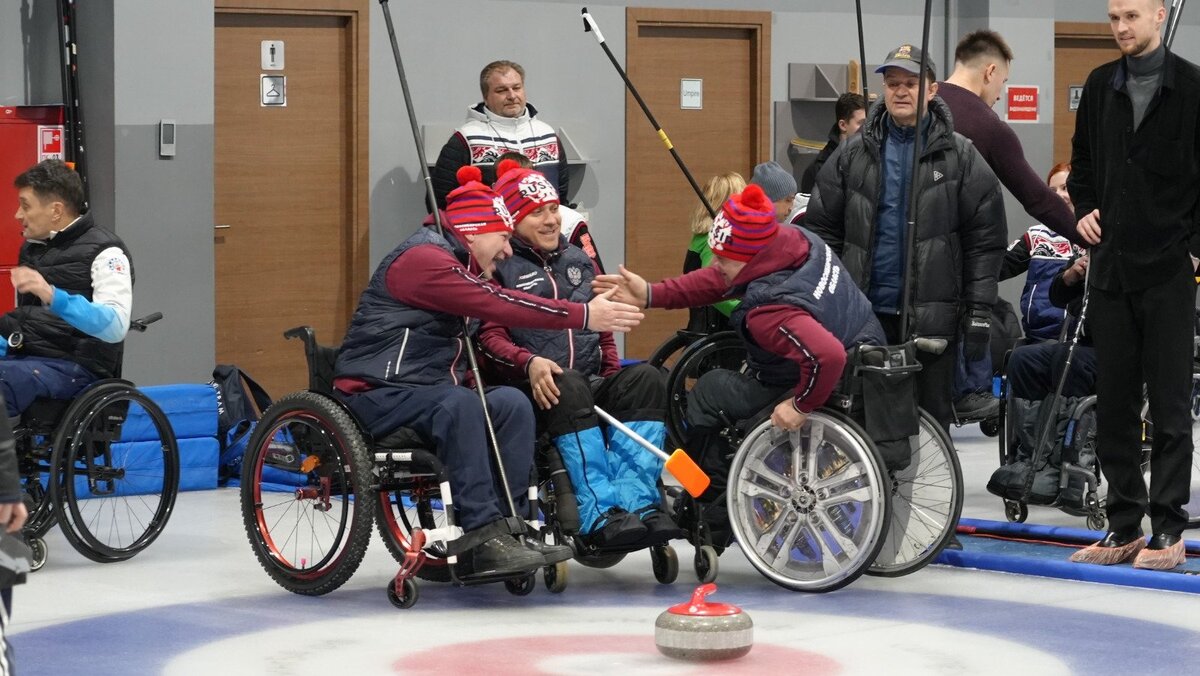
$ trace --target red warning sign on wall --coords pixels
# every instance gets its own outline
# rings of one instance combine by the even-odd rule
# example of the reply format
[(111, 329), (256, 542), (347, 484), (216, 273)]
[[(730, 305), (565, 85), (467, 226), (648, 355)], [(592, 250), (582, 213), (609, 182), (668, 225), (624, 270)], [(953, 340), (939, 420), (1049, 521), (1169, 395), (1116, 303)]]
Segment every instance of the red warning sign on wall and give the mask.
[(63, 126), (38, 126), (38, 162), (48, 159), (64, 159), (63, 142), (64, 130)]
[(1039, 121), (1039, 99), (1038, 86), (1023, 86), (1009, 85), (1007, 89), (1006, 102), (1007, 118), (1008, 122), (1030, 122), (1035, 123)]

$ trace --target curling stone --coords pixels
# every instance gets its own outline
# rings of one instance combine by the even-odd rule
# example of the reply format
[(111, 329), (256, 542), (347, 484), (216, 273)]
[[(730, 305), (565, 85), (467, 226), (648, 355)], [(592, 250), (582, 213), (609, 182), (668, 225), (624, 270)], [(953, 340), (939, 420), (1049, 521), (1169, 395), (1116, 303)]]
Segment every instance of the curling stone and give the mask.
[(655, 628), (655, 640), (658, 650), (667, 657), (689, 661), (711, 661), (736, 659), (749, 653), (753, 644), (753, 623), (750, 617), (737, 606), (727, 604), (706, 602), (705, 597), (717, 591), (717, 585), (709, 583), (696, 588), (690, 601), (670, 607), (658, 616)]

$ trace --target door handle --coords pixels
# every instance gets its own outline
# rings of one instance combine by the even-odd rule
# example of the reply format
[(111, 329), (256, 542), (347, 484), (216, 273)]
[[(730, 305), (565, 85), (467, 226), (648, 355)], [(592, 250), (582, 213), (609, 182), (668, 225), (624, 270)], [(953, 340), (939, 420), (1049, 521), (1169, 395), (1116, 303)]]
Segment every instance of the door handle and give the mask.
[(217, 224), (219, 225), (214, 225), (214, 229), (218, 230), (225, 229), (230, 229), (232, 225), (226, 224)]

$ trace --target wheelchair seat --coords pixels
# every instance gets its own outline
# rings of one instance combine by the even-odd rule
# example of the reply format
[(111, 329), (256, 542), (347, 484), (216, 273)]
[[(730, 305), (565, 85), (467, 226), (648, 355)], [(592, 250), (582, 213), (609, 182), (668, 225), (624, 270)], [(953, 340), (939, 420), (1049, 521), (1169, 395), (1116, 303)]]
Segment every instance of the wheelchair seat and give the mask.
[(375, 441), (373, 445), (382, 448), (390, 449), (405, 448), (433, 449), (433, 444), (422, 437), (419, 433), (412, 429), (407, 427), (401, 427), (389, 433), (382, 438)]

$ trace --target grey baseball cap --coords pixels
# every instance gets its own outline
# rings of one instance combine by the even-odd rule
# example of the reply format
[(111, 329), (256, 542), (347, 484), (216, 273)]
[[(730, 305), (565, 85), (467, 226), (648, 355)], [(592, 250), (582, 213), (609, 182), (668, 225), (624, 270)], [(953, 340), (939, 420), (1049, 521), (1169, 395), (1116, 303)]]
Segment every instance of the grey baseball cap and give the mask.
[[(889, 52), (884, 63), (875, 70), (876, 73), (883, 73), (887, 68), (896, 67), (914, 74), (919, 74), (921, 61), (923, 55), (921, 49), (910, 44), (904, 44)], [(926, 66), (936, 80), (936, 66), (931, 57), (926, 60)]]

